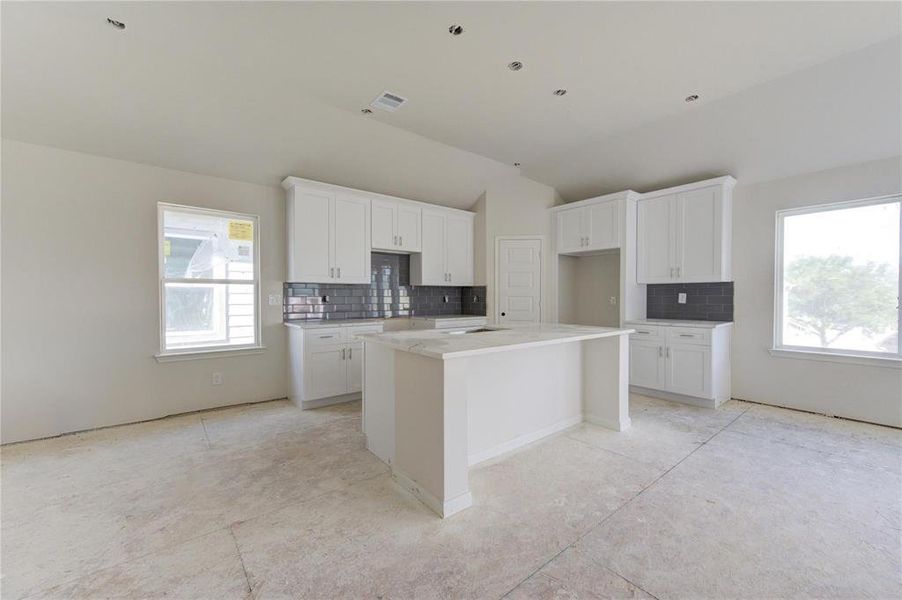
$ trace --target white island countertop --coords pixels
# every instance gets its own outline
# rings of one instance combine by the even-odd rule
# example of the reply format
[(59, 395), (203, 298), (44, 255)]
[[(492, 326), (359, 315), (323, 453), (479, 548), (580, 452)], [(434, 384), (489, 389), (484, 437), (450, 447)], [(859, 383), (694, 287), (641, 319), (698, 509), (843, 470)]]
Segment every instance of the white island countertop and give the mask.
[(376, 343), (404, 351), (432, 358), (446, 359), (501, 352), (509, 350), (574, 342), (629, 334), (635, 330), (589, 326), (543, 324), (488, 326), (491, 331), (482, 331), (474, 333), (465, 333), (461, 330), (418, 330), (363, 334), (357, 336), (369, 343)]
[(625, 325), (659, 325), (677, 327), (715, 328), (732, 325), (733, 321), (713, 321), (691, 320), (667, 319), (634, 319), (625, 321)]

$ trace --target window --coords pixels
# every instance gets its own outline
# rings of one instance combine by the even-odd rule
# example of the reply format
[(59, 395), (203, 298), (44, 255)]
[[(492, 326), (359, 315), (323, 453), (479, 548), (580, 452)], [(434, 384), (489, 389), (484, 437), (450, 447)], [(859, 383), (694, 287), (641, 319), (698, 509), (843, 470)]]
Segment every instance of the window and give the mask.
[(258, 220), (256, 216), (160, 203), (158, 207), (160, 295), (161, 301), (161, 356), (209, 351), (260, 347)]
[(775, 349), (895, 359), (902, 358), (900, 343), (900, 238), (902, 234), (901, 195), (777, 212)]

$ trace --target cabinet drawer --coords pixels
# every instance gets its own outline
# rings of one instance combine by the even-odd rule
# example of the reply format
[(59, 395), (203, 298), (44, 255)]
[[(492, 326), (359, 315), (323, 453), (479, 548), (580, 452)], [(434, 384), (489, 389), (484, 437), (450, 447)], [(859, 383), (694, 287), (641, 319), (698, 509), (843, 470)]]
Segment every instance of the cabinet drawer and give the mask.
[(381, 325), (373, 325), (369, 326), (351, 327), (346, 328), (346, 340), (350, 343), (362, 343), (363, 340), (357, 337), (359, 334), (374, 333), (378, 333), (382, 332), (383, 328)]
[(635, 324), (627, 324), (626, 327), (635, 329), (635, 332), (629, 335), (631, 340), (656, 340), (662, 338), (662, 328), (658, 326), (643, 325)]
[(710, 345), (711, 341), (711, 330), (706, 328), (674, 327), (667, 327), (667, 341), (675, 343), (686, 343)]
[(317, 349), (337, 345), (341, 345), (344, 341), (341, 327), (325, 328), (310, 329), (305, 332), (305, 339), (307, 351), (313, 351)]

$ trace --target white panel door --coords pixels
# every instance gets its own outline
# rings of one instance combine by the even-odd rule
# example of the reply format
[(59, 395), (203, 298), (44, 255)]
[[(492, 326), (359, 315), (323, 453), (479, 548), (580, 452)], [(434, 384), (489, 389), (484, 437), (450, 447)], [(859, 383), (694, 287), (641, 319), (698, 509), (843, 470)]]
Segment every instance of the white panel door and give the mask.
[(422, 220), (422, 249), (420, 258), (421, 264), (421, 273), (411, 273), (412, 278), (416, 278), (416, 285), (448, 285), (445, 266), (445, 219), (443, 214), (429, 211), (423, 211)]
[(585, 249), (585, 238), (586, 234), (584, 222), (587, 217), (585, 209), (581, 208), (575, 208), (557, 213), (557, 222), (556, 241), (558, 252), (564, 253), (569, 252), (581, 251)]
[(421, 249), (421, 229), (422, 209), (416, 206), (408, 205), (402, 203), (398, 205), (396, 221), (397, 225), (396, 229), (398, 237), (398, 244), (400, 249), (409, 252), (419, 252)]
[(704, 398), (711, 398), (711, 347), (685, 344), (674, 344), (667, 347), (666, 368), (666, 389), (671, 392)]
[(342, 357), (343, 348), (334, 346), (329, 348), (309, 352), (305, 358), (305, 365), (307, 385), (306, 400), (311, 400), (339, 395), (347, 393), (347, 361)]
[(448, 284), (458, 286), (473, 285), (473, 222), (471, 218), (448, 214), (445, 219), (446, 270), (448, 274)]
[(363, 383), (363, 343), (352, 344), (347, 347), (346, 364), (347, 362), (347, 393), (353, 393), (362, 391)]
[(498, 250), (498, 296), (496, 321), (503, 323), (536, 323), (541, 321), (541, 240), (500, 240)]
[(296, 187), (294, 192), (291, 209), (292, 227), (290, 245), (291, 250), (290, 265), (288, 276), (289, 281), (299, 282), (329, 283), (334, 281), (330, 274), (330, 209), (333, 197), (330, 193), (305, 191)]
[(668, 283), (674, 281), (674, 271), (672, 259), (674, 242), (672, 219), (674, 196), (668, 195), (639, 201), (638, 205), (637, 240), (637, 280), (639, 284), (656, 283)]
[(682, 193), (677, 196), (675, 215), (675, 262), (677, 280), (684, 282), (703, 282), (718, 281), (722, 278), (720, 272), (721, 240), (720, 227), (721, 217), (720, 188), (705, 188)]
[(375, 199), (371, 201), (371, 246), (373, 249), (390, 250), (396, 250), (398, 245), (396, 225), (398, 206), (396, 202)]
[(662, 342), (642, 341), (635, 341), (631, 339), (629, 343), (630, 356), (629, 360), (630, 384), (632, 385), (655, 389), (660, 389), (664, 387), (664, 350)]
[(353, 283), (368, 284), (371, 280), (369, 221), (369, 200), (349, 195), (339, 195), (334, 199), (333, 221), (333, 265), (335, 269), (335, 281), (343, 283)]
[(615, 248), (620, 247), (620, 232), (619, 201), (609, 201), (589, 206), (585, 209), (588, 216), (588, 249), (597, 250)]

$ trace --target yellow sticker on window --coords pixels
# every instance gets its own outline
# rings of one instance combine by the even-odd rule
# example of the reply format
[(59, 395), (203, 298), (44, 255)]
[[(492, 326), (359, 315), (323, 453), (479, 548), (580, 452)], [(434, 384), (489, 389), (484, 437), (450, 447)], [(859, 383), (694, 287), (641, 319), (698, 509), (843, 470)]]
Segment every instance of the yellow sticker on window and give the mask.
[(170, 256), (171, 254), (171, 241), (169, 240), (164, 240), (164, 256)]
[(228, 232), (228, 236), (230, 240), (249, 241), (253, 241), (253, 223), (248, 221), (236, 221), (229, 221)]

